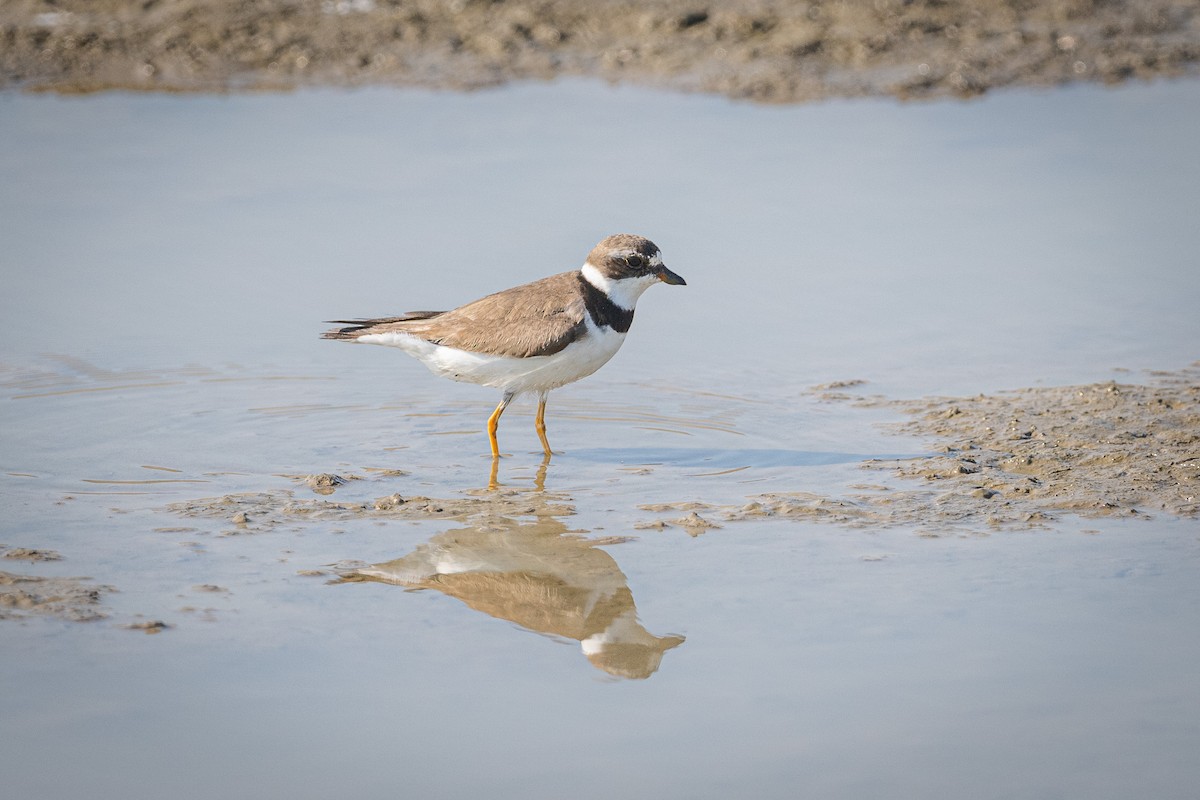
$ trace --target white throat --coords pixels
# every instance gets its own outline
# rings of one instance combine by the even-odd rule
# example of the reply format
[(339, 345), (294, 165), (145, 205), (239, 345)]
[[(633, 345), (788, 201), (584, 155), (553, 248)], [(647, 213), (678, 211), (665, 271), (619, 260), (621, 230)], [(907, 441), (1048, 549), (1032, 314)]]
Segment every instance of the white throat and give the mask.
[(645, 290), (660, 281), (655, 274), (618, 279), (611, 279), (602, 274), (596, 267), (589, 263), (585, 263), (581, 270), (583, 277), (593, 286), (606, 294), (611, 301), (619, 307), (628, 311), (634, 310), (637, 300)]

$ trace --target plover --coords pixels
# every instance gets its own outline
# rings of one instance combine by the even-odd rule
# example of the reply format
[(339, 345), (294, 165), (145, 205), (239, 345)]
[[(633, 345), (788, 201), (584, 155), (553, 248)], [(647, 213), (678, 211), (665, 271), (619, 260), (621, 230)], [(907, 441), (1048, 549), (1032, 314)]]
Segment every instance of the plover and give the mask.
[(548, 392), (590, 375), (606, 363), (619, 349), (632, 322), (637, 300), (648, 287), (660, 281), (673, 285), (686, 285), (684, 279), (664, 266), (659, 248), (645, 237), (619, 233), (604, 239), (595, 246), (580, 269), (562, 273), (493, 294), (448, 312), (418, 311), (390, 318), (330, 321), (343, 326), (323, 333), (323, 338), (398, 347), (422, 362), (435, 374), (455, 380), (499, 388), (504, 395), (486, 423), (493, 459), (500, 455), (496, 432), (500, 416), (517, 395), (533, 392), (539, 394), (535, 426), (545, 454), (551, 456), (544, 418)]

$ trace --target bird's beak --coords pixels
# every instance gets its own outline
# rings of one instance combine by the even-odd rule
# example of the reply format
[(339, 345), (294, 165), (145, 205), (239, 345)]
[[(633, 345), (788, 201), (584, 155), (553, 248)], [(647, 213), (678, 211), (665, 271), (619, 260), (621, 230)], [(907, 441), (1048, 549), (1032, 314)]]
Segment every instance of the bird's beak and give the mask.
[(684, 278), (670, 270), (665, 266), (661, 266), (657, 274), (658, 279), (663, 282), (672, 285), (686, 285)]

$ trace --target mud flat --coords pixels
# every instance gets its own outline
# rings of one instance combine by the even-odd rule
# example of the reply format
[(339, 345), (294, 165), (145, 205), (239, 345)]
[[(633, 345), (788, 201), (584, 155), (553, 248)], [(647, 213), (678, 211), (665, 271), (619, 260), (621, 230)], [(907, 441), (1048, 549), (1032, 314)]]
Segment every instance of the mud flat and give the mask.
[(570, 76), (713, 93), (768, 102), (797, 102), (829, 97), (885, 95), (907, 98), (975, 95), (1003, 86), (1047, 86), (1079, 81), (1106, 82), (1192, 73), (1200, 59), (1200, 3), (1169, 0), (1056, 0), (1040, 3), (951, 0), (875, 0), (871, 2), (794, 2), (754, 0), (717, 4), (688, 0), (638, 2), (578, 0), (493, 2), (424, 0), (266, 0), (254, 3), (215, 3), (196, 0), (15, 0), (0, 5), (0, 87), (69, 92), (127, 89), (159, 91), (285, 90), (303, 86), (398, 85), (461, 89)]
[[(661, 517), (638, 527), (677, 527), (694, 536), (722, 523), (775, 517), (839, 523), (857, 527), (911, 525), (923, 535), (1043, 527), (1065, 513), (1088, 517), (1151, 517), (1158, 514), (1189, 518), (1200, 516), (1200, 366), (1179, 372), (1158, 373), (1152, 386), (1112, 382), (1078, 386), (1027, 388), (989, 395), (909, 401), (862, 400), (859, 405), (887, 405), (901, 409), (912, 419), (897, 426), (899, 432), (932, 439), (937, 454), (929, 457), (864, 462), (863, 469), (889, 473), (899, 481), (862, 483), (842, 497), (803, 492), (772, 493), (753, 497), (743, 506), (722, 506), (692, 501), (642, 506), (643, 510), (664, 514), (687, 513), (678, 519)], [(851, 400), (846, 393), (821, 390), (832, 401)]]
[(364, 502), (330, 500), (298, 497), (290, 490), (238, 493), (174, 503), (167, 510), (184, 517), (219, 520), (228, 524), (222, 535), (252, 534), (270, 530), (283, 524), (308, 522), (333, 523), (362, 519), (393, 520), (423, 520), (436, 519), (459, 520), (534, 515), (567, 516), (575, 512), (568, 498), (549, 493), (497, 489), (493, 490), (472, 490), (466, 497), (438, 499), (421, 496), (388, 495)]
[[(1063, 516), (1150, 518), (1160, 514), (1183, 518), (1200, 517), (1200, 364), (1179, 372), (1157, 373), (1149, 384), (1108, 382), (1078, 386), (1036, 387), (973, 397), (900, 400), (854, 396), (843, 389), (864, 389), (862, 382), (848, 382), (834, 391), (819, 386), (813, 393), (828, 401), (899, 409), (910, 419), (895, 426), (896, 432), (929, 440), (933, 455), (893, 460), (869, 460), (860, 465), (873, 476), (839, 496), (798, 491), (751, 495), (743, 505), (719, 505), (698, 498), (640, 506), (655, 515), (634, 525), (637, 530), (678, 529), (695, 536), (734, 522), (775, 518), (837, 523), (857, 527), (910, 526), (923, 535), (1044, 527)], [(224, 535), (269, 531), (283, 524), (343, 522), (358, 519), (449, 519), (479, 523), (485, 519), (532, 515), (566, 516), (574, 513), (571, 498), (550, 492), (493, 488), (475, 490), (460, 498), (435, 499), (394, 494), (369, 501), (342, 501), (298, 497), (290, 490), (233, 494), (172, 504), (168, 510), (185, 517), (221, 520), (229, 524)]]

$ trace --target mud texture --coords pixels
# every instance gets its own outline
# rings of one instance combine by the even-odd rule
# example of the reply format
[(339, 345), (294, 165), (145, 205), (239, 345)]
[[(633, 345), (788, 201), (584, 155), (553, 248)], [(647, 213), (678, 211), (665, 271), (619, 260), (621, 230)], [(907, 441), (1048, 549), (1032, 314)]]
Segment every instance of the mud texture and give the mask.
[(71, 577), (45, 577), (16, 574), (0, 571), (0, 620), (17, 619), (34, 615), (51, 616), (66, 620), (84, 622), (104, 619), (108, 616), (101, 606), (103, 595), (112, 591), (112, 587), (94, 584), (87, 578)]
[(1077, 81), (1108, 82), (1193, 72), (1200, 59), (1200, 4), (1192, 0), (845, 0), (838, 2), (759, 0), (713, 3), (697, 0), (265, 0), (253, 3), (227, 3), (202, 0), (10, 0), (0, 5), (0, 87), (75, 92), (120, 89), (175, 91), (283, 90), (297, 87), (383, 84), (462, 89), (573, 75), (771, 102), (795, 102), (838, 96), (889, 95), (904, 98), (975, 95), (1002, 86), (1047, 86)]
[(443, 519), (460, 521), (479, 516), (569, 515), (575, 512), (564, 497), (562, 503), (554, 502), (556, 496), (551, 493), (532, 499), (526, 490), (476, 490), (462, 498), (436, 499), (420, 496), (406, 498), (398, 494), (386, 495), (367, 502), (341, 502), (310, 498), (297, 498), (291, 490), (233, 494), (170, 504), (167, 509), (188, 518), (225, 520), (231, 526), (221, 533), (228, 535), (260, 533), (282, 525), (309, 522), (342, 522), (360, 519), (403, 519), (416, 520)]
[(1200, 368), (1158, 375), (1155, 385), (1107, 383), (1078, 386), (1033, 388), (967, 398), (939, 398), (916, 401), (886, 401), (912, 417), (898, 431), (933, 440), (936, 456), (864, 463), (865, 470), (889, 473), (899, 481), (863, 483), (841, 498), (800, 492), (764, 494), (741, 506), (723, 506), (691, 501), (642, 507), (656, 513), (688, 512), (685, 518), (642, 522), (639, 527), (677, 527), (694, 536), (720, 521), (780, 518), (839, 523), (858, 527), (906, 525), (926, 535), (1005, 528), (1042, 527), (1066, 513), (1092, 518), (1116, 516), (1146, 518), (1159, 514), (1188, 518), (1200, 517)]
[(40, 562), (61, 560), (61, 555), (55, 551), (31, 548), (13, 548), (3, 552), (1, 557), (13, 560), (23, 560), (33, 562)]
[(160, 633), (171, 628), (172, 626), (160, 620), (144, 620), (121, 625), (120, 627), (127, 630), (138, 631), (151, 635)]
[[(636, 523), (634, 529), (648, 531), (678, 529), (694, 537), (736, 521), (775, 518), (837, 523), (857, 527), (908, 526), (925, 535), (1045, 526), (1062, 516), (1150, 518), (1161, 514), (1183, 518), (1200, 517), (1200, 366), (1177, 372), (1155, 374), (1150, 384), (1103, 383), (1079, 386), (1029, 388), (976, 397), (900, 400), (856, 396), (840, 390), (861, 387), (863, 380), (813, 388), (822, 401), (898, 409), (910, 417), (896, 432), (928, 440), (932, 455), (907, 459), (866, 461), (861, 466), (873, 476), (838, 497), (798, 491), (755, 495), (740, 505), (718, 505), (695, 499), (639, 507), (656, 515)], [(448, 500), (393, 494), (366, 501), (345, 501), (299, 497), (291, 490), (233, 494), (172, 504), (169, 510), (182, 516), (226, 521), (225, 535), (251, 534), (303, 522), (343, 522), (360, 519), (443, 519), (475, 522), (502, 517), (573, 515), (572, 497), (543, 490), (545, 464), (533, 491), (494, 486)]]

